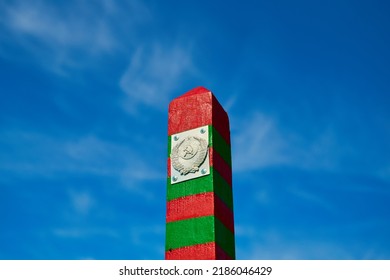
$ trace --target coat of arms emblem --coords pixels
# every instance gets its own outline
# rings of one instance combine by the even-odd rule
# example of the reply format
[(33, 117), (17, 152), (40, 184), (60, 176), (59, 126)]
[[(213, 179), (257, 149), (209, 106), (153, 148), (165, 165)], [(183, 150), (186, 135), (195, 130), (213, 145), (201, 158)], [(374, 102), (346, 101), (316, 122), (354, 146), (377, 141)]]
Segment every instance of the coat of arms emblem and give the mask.
[(193, 136), (187, 136), (172, 148), (171, 156), (171, 160), (173, 168), (178, 171), (182, 175), (186, 175), (190, 173), (196, 173), (199, 169), (199, 168), (205, 160), (208, 152), (208, 145), (207, 141), (199, 137)]

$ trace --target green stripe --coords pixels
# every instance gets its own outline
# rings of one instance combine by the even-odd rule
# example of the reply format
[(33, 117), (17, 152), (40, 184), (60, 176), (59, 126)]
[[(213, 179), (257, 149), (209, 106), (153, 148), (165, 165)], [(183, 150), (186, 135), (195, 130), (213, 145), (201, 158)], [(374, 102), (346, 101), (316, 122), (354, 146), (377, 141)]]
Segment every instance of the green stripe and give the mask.
[(169, 201), (182, 197), (208, 192), (214, 192), (232, 211), (233, 207), (233, 198), (232, 189), (229, 185), (216, 170), (210, 167), (210, 175), (205, 176), (197, 178), (174, 184), (171, 184), (171, 180), (169, 177), (167, 180), (167, 201)]
[(206, 217), (201, 217), (167, 223), (166, 234), (166, 245), (165, 250), (167, 251), (187, 246), (191, 246), (199, 244), (203, 244), (211, 242), (215, 242), (221, 248), (230, 256), (235, 260), (235, 245), (234, 234), (223, 225), (221, 221), (213, 216), (204, 216)]
[(230, 256), (234, 259), (235, 259), (235, 243), (234, 234), (228, 229), (227, 229), (219, 219), (215, 219), (215, 223), (216, 243)]
[(180, 248), (186, 246), (190, 246), (198, 244), (202, 244), (215, 241), (215, 235), (214, 216), (206, 216), (202, 217), (184, 220), (167, 223), (166, 227), (166, 246), (165, 250), (168, 251), (172, 249)]
[[(169, 177), (167, 180), (167, 200), (169, 201), (181, 197), (207, 192), (212, 192), (213, 190), (212, 174), (205, 176), (189, 180), (174, 184), (171, 184), (171, 180)], [(212, 170), (209, 171), (212, 172)]]
[(218, 153), (224, 160), (230, 167), (232, 163), (231, 158), (231, 148), (230, 146), (221, 135), (214, 127), (210, 125), (209, 128), (209, 141), (210, 145), (214, 150), (218, 152)]

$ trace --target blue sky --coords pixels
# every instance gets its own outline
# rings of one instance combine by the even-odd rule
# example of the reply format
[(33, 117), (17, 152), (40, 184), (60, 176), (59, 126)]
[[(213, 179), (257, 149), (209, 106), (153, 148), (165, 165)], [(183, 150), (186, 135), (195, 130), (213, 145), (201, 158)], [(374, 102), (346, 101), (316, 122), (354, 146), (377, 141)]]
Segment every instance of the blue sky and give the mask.
[(0, 8), (0, 259), (164, 259), (167, 134), (167, 111), (170, 100), (197, 86), (204, 86), (213, 91), (230, 116), (233, 160), (233, 177), (237, 259), (390, 259), (390, 66), (389, 5), (384, 1), (230, 1), (11, 1), (1, 0)]

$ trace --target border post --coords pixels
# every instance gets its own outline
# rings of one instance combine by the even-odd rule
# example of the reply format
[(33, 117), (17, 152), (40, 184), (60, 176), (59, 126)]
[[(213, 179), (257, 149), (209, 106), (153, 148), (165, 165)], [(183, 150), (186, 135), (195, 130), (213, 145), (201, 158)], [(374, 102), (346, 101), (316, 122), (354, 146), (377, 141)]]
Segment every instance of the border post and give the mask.
[(167, 169), (168, 173), (167, 186), (166, 231), (165, 260), (235, 259), (235, 246), (232, 183), (231, 154), (229, 121), (228, 116), (212, 92), (203, 87), (197, 87), (171, 101), (169, 106), (168, 125), (168, 154)]

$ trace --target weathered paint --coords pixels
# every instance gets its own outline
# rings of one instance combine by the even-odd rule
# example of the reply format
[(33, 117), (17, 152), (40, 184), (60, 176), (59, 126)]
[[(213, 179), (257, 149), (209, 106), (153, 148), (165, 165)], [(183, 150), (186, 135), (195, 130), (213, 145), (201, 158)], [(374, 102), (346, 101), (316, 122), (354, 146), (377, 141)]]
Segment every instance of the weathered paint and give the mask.
[(230, 186), (232, 186), (232, 177), (231, 168), (222, 158), (214, 149), (212, 146), (209, 150), (210, 158), (210, 166), (214, 167), (214, 168), (223, 178), (229, 185)]
[(171, 234), (167, 234), (166, 250), (170, 250), (186, 246), (190, 246), (210, 242), (214, 242), (215, 240), (214, 216), (204, 216), (206, 217), (201, 217), (183, 220), (171, 222), (167, 223), (167, 231)]
[[(198, 87), (175, 99), (170, 103), (168, 121), (167, 201), (166, 250), (165, 259), (235, 259), (234, 223), (232, 189), (232, 181), (229, 122), (227, 114), (212, 93), (204, 87)], [(209, 145), (208, 149), (210, 169), (209, 175), (172, 184), (170, 179), (171, 173), (170, 155), (171, 147), (171, 135), (208, 125), (209, 137)]]
[[(167, 203), (167, 209), (166, 222), (170, 222), (199, 217), (205, 216), (209, 216), (214, 214), (214, 192), (207, 192), (199, 194), (182, 197), (172, 200)], [(185, 207), (186, 211), (182, 211)]]
[(218, 132), (213, 126), (209, 126), (211, 130), (209, 134), (213, 137), (209, 136), (211, 145), (231, 168), (231, 157), (230, 146)]
[[(174, 250), (175, 249), (185, 247), (214, 242), (226, 253), (233, 259), (235, 255), (234, 242), (234, 233), (229, 230), (221, 221), (213, 216), (206, 216), (202, 217), (194, 218), (171, 222), (167, 223), (167, 231), (171, 232), (167, 236), (166, 251)], [(186, 260), (190, 256), (185, 256)], [(179, 259), (183, 259), (183, 255), (182, 257)]]
[(168, 135), (170, 135), (195, 128), (206, 125), (212, 124), (230, 146), (230, 135), (229, 122), (227, 114), (213, 94), (207, 89), (203, 87), (197, 87), (172, 101), (169, 106), (168, 125)]
[[(233, 215), (233, 211), (216, 195), (212, 192), (208, 192), (199, 194), (187, 196), (172, 200), (167, 203), (167, 209), (166, 222), (170, 222), (188, 219), (205, 216), (215, 215), (230, 231), (234, 232)], [(182, 211), (185, 207), (186, 211)]]
[(232, 258), (214, 242), (209, 243), (201, 244), (191, 246), (187, 246), (167, 251), (165, 254), (166, 259), (179, 259), (183, 256), (189, 256), (185, 259), (192, 260), (197, 260), (201, 259), (206, 260), (213, 260), (217, 259), (222, 260), (231, 260)]
[(217, 219), (222, 222), (222, 224), (234, 234), (234, 225), (233, 212), (217, 195), (215, 196), (214, 197), (214, 204), (215, 208), (214, 210), (214, 214)]
[(170, 185), (170, 180), (168, 177), (167, 184), (167, 201), (171, 201), (171, 200), (186, 196), (191, 195), (214, 191), (225, 203), (231, 209), (233, 209), (233, 200), (231, 187), (222, 177), (218, 172), (211, 168), (211, 176), (207, 176), (199, 178), (200, 179), (186, 181), (179, 184)]

